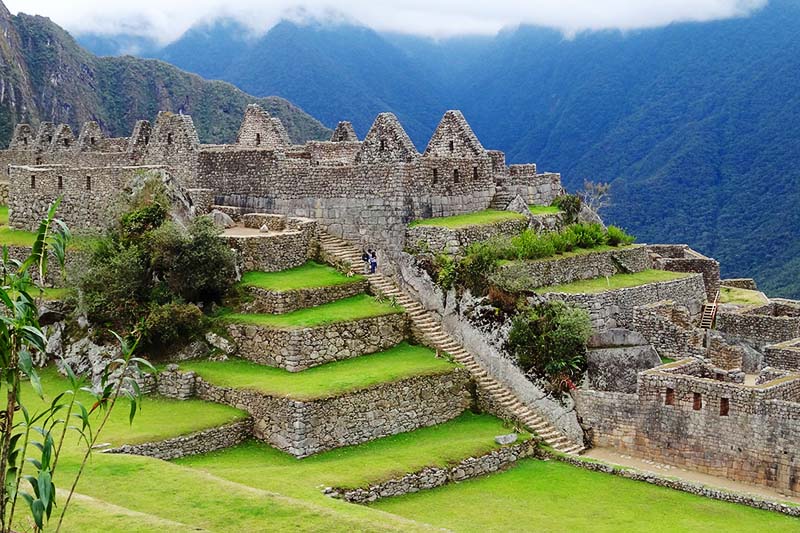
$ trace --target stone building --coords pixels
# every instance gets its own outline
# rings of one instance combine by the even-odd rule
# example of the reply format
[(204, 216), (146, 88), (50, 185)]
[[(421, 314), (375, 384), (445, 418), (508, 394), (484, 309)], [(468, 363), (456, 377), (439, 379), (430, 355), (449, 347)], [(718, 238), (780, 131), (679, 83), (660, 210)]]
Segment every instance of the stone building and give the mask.
[(503, 205), (518, 194), (531, 204), (548, 204), (563, 191), (558, 174), (538, 173), (535, 165), (506, 165), (503, 152), (485, 150), (460, 111), (447, 111), (423, 153), (419, 152), (392, 113), (381, 113), (361, 142), (348, 122), (340, 122), (329, 141), (310, 141), (302, 145), (292, 145), (281, 122), (253, 104), (246, 111), (236, 142), (228, 145), (201, 145), (191, 117), (161, 111), (153, 124), (140, 120), (129, 138), (107, 138), (95, 122), (85, 124), (76, 140), (68, 126), (42, 123), (36, 132), (27, 124), (17, 125), (9, 149), (0, 152), (0, 163), (7, 168), (11, 227), (25, 229), (36, 227), (44, 206), (58, 196), (63, 196), (61, 217), (77, 231), (102, 227), (112, 197), (138, 169), (163, 169), (179, 181), (190, 193), (196, 206), (204, 213), (212, 204), (239, 208), (244, 212), (265, 212), (316, 219), (323, 229), (355, 242), (398, 251), (404, 246), (406, 224), (415, 219), (460, 214)]

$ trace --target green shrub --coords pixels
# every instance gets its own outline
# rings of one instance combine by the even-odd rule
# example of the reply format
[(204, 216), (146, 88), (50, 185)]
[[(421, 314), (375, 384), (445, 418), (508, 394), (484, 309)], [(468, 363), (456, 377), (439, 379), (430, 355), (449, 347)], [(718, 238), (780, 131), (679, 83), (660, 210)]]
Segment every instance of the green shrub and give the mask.
[(168, 210), (163, 206), (159, 204), (151, 204), (124, 214), (120, 221), (122, 238), (126, 240), (134, 240), (143, 236), (144, 234), (157, 228), (163, 224), (168, 214)]
[(475, 295), (485, 295), (488, 289), (486, 282), (486, 277), (496, 270), (498, 260), (495, 249), (492, 246), (485, 243), (476, 243), (467, 248), (464, 258), (458, 264), (456, 270), (459, 284), (469, 288)]
[(565, 224), (572, 224), (577, 222), (579, 213), (580, 213), (582, 205), (582, 201), (580, 197), (576, 195), (565, 194), (555, 198), (551, 205), (559, 208), (563, 213), (563, 220)]
[(205, 318), (201, 310), (194, 304), (174, 303), (175, 302), (162, 305), (152, 304), (143, 324), (143, 339), (151, 346), (168, 347), (193, 338), (204, 329)]
[(553, 243), (549, 238), (541, 236), (531, 229), (527, 229), (519, 235), (515, 237), (511, 241), (516, 253), (518, 259), (528, 260), (544, 258), (551, 256), (555, 254), (555, 248)]
[(597, 223), (577, 223), (566, 228), (565, 233), (568, 234), (568, 238), (573, 241), (576, 247), (590, 249), (605, 244), (607, 240), (606, 233), (601, 225)]
[(578, 382), (586, 368), (586, 345), (591, 334), (591, 324), (589, 316), (585, 310), (567, 305), (559, 300), (537, 305), (517, 315), (513, 320), (509, 336), (508, 349), (517, 359), (522, 368), (548, 380), (556, 390), (562, 390), (572, 382)]
[(435, 265), (437, 272), (436, 282), (443, 290), (448, 291), (455, 285), (457, 279), (456, 262), (454, 258), (445, 254), (441, 254), (436, 257)]
[(634, 237), (630, 235), (620, 228), (610, 225), (607, 229), (607, 243), (612, 246), (627, 245), (631, 244), (636, 241)]

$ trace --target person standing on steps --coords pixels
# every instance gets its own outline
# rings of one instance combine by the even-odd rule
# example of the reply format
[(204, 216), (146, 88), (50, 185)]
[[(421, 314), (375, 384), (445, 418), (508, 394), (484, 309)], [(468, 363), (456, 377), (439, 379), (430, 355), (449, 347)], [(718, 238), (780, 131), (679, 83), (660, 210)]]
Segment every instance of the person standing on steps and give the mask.
[(364, 264), (364, 272), (367, 273), (370, 271), (370, 254), (371, 250), (367, 249), (363, 250), (362, 257), (361, 256), (362, 261)]
[(377, 269), (378, 262), (376, 252), (373, 250), (371, 253), (369, 260), (370, 272), (371, 274), (375, 274)]

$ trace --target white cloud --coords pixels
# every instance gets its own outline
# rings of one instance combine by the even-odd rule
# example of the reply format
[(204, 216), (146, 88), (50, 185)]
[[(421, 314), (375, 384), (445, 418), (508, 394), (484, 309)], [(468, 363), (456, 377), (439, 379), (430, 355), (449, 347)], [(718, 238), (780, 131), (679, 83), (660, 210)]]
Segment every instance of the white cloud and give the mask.
[(746, 15), (766, 4), (767, 0), (496, 0), (490, 2), (483, 0), (318, 0), (136, 0), (7, 0), (6, 4), (11, 11), (47, 16), (73, 33), (91, 32), (113, 34), (122, 32), (152, 37), (163, 43), (174, 40), (193, 24), (223, 16), (236, 18), (258, 33), (265, 31), (283, 18), (329, 20), (333, 18), (357, 21), (375, 29), (440, 37), (462, 34), (493, 34), (505, 27), (523, 24), (534, 24), (557, 28), (569, 34), (584, 30), (594, 30), (615, 28), (624, 30), (660, 26), (679, 21), (704, 21)]

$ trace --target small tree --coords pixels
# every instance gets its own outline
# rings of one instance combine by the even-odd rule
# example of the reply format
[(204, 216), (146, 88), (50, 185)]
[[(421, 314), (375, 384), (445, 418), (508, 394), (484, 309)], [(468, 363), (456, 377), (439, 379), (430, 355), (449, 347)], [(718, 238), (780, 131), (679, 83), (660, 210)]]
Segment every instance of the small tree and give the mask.
[[(107, 366), (99, 392), (83, 388), (80, 380), (64, 365), (70, 386), (55, 397), (44, 410), (32, 413), (23, 401), (21, 393), (23, 379), (27, 379), (36, 394), (43, 399), (44, 393), (32, 359), (33, 351), (45, 352), (46, 338), (39, 324), (36, 300), (31, 295), (37, 290), (41, 291), (48, 272), (48, 258), (55, 257), (63, 274), (70, 235), (66, 225), (54, 218), (60, 201), (55, 201), (39, 228), (31, 253), (23, 262), (10, 260), (7, 247), (3, 247), (3, 283), (0, 289), (0, 377), (6, 390), (6, 405), (0, 416), (0, 532), (7, 533), (11, 530), (20, 495), (27, 504), (36, 531), (41, 531), (51, 517), (56, 498), (55, 475), (66, 434), (75, 431), (87, 446), (79, 471), (74, 478), (60, 514), (57, 531), (61, 528), (65, 514), (91, 452), (119, 397), (127, 396), (131, 401), (130, 422), (140, 407), (141, 395), (138, 384), (127, 374), (139, 365), (152, 369), (149, 363), (133, 356), (137, 341), (129, 342), (118, 337), (122, 355)], [(93, 405), (88, 409), (75, 398), (81, 389), (93, 395)], [(90, 414), (103, 411), (103, 416), (97, 428), (93, 429)], [(21, 483), (24, 479), (30, 487), (24, 491)], [(114, 381), (110, 377), (116, 373), (121, 377)]]
[(588, 313), (582, 309), (569, 306), (559, 300), (537, 305), (519, 314), (514, 318), (509, 336), (508, 347), (511, 353), (515, 355), (522, 368), (550, 381), (554, 389), (562, 390), (573, 382), (579, 380), (585, 370), (586, 362), (586, 347), (591, 331), (591, 325)]
[(611, 195), (610, 196), (611, 183), (595, 182), (588, 180), (584, 180), (583, 186), (583, 190), (578, 193), (583, 203), (596, 213), (610, 205)]

